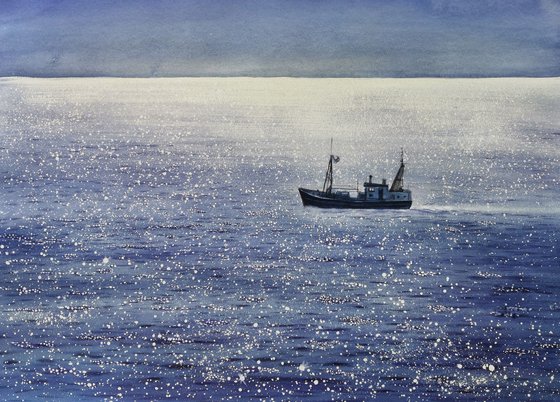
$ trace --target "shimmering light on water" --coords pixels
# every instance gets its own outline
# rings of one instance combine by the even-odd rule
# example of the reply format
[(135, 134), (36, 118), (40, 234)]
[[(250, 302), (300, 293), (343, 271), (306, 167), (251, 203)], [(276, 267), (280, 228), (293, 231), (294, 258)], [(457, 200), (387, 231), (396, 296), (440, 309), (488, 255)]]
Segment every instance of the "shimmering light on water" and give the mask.
[[(558, 365), (560, 314), (558, 264), (560, 148), (560, 79), (433, 80), (217, 79), (4, 79), (0, 81), (0, 170), (2, 177), (0, 224), (2, 327), (0, 334), (1, 373), (0, 392), (4, 399), (195, 399), (434, 400), (555, 400), (560, 397)], [(296, 191), (299, 185), (320, 186), (332, 136), (341, 161), (334, 172), (337, 182), (352, 185), (370, 175), (390, 178), (396, 171), (400, 147), (404, 145), (409, 169), (404, 181), (416, 198), (410, 211), (325, 211), (302, 207)]]

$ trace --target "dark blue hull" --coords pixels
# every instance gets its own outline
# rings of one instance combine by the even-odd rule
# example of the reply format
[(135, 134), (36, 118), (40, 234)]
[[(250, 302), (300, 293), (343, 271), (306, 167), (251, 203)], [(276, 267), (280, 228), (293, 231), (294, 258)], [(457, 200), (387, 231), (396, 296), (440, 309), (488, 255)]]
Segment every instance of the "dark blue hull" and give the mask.
[(321, 208), (355, 209), (410, 209), (412, 204), (411, 200), (406, 201), (384, 200), (369, 201), (352, 198), (337, 198), (333, 196), (328, 196), (321, 192), (313, 190), (298, 188), (304, 206), (313, 206)]

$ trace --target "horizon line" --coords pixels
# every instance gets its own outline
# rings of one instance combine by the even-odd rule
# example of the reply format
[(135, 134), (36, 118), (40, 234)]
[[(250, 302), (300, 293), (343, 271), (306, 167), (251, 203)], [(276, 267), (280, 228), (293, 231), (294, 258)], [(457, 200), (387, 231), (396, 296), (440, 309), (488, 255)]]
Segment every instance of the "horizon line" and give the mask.
[(205, 75), (201, 74), (187, 75), (108, 75), (98, 75), (85, 74), (81, 75), (10, 75), (0, 76), (0, 79), (19, 78), (44, 79), (85, 78), (113, 78), (136, 79), (150, 79), (155, 78), (160, 79), (183, 78), (261, 78), (322, 79), (481, 79), (504, 78), (560, 78), (560, 75), (531, 75), (527, 74), (511, 75), (480, 75), (476, 74), (464, 75), (446, 75), (442, 74), (426, 75), (326, 75), (253, 75), (247, 74), (231, 75), (223, 74)]

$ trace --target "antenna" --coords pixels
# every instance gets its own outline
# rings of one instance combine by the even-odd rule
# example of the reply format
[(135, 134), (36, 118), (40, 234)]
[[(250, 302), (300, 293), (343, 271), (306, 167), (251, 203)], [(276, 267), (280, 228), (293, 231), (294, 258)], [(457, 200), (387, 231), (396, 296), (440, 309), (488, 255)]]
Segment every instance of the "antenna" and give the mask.
[(331, 148), (330, 153), (332, 156), (333, 152), (333, 137), (331, 137), (331, 143), (330, 141)]

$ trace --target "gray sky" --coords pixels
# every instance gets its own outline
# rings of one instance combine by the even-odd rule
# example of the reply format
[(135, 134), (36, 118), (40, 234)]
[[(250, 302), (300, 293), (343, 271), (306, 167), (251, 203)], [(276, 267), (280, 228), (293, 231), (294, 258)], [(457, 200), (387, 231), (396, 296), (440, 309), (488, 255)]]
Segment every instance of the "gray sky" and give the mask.
[(0, 76), (263, 76), (338, 76), (360, 77), (393, 76), (560, 76), (560, 0), (342, 0), (338, 1), (320, 0), (185, 0), (0, 0)]

